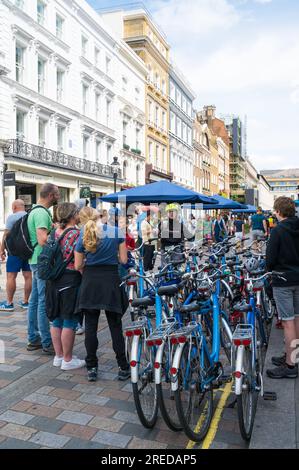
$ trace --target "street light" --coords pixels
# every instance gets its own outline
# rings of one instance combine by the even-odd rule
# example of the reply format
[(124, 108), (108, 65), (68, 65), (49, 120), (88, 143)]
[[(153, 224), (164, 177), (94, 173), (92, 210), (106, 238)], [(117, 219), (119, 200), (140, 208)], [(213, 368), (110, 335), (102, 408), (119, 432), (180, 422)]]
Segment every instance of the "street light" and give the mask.
[(116, 193), (117, 189), (117, 182), (118, 172), (120, 165), (119, 160), (118, 162), (118, 157), (114, 157), (111, 166), (113, 167), (113, 171), (114, 187), (114, 193)]
[[(117, 191), (117, 182), (118, 172), (120, 165), (119, 160), (118, 162), (118, 157), (114, 157), (111, 165), (113, 169), (114, 188), (114, 193), (118, 192)], [(114, 207), (116, 207), (116, 203), (114, 203)]]

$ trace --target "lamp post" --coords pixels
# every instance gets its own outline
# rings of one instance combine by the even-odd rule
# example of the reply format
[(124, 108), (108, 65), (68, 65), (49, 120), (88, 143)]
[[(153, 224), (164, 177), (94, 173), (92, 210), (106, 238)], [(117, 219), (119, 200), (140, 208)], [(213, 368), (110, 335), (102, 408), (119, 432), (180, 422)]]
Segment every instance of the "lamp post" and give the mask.
[[(113, 169), (114, 188), (114, 193), (118, 192), (117, 191), (117, 184), (118, 170), (120, 166), (120, 164), (118, 160), (118, 157), (114, 157), (111, 165)], [(114, 207), (116, 207), (116, 203), (114, 203)]]

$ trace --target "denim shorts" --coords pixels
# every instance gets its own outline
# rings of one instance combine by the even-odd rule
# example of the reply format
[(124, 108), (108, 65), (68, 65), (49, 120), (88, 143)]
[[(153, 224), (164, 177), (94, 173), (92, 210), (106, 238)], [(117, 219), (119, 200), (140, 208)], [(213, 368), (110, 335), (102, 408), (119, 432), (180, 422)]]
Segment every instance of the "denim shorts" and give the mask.
[(56, 318), (52, 323), (51, 321), (51, 326), (57, 328), (63, 329), (64, 328), (73, 329), (75, 332), (78, 323), (77, 320), (65, 320), (61, 318)]
[(279, 316), (281, 320), (285, 321), (294, 320), (296, 316), (299, 319), (299, 284), (298, 286), (280, 287), (273, 287), (273, 294), (276, 304)]
[(7, 259), (6, 266), (6, 272), (9, 273), (17, 273), (21, 271), (25, 272), (29, 272), (31, 271), (30, 266), (28, 262), (23, 260), (17, 256), (15, 256), (9, 255)]

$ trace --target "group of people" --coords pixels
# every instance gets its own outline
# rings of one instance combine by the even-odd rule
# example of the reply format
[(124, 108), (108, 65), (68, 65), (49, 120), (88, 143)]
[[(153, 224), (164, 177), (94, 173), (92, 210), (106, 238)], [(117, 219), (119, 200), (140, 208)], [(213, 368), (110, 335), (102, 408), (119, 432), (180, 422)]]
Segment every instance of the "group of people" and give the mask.
[[(1, 246), (2, 261), (7, 255), (7, 300), (0, 305), (1, 310), (10, 311), (14, 310), (13, 297), (16, 289), (15, 282), (18, 272), (22, 270), (25, 280), (24, 299), (20, 305), (28, 310), (28, 351), (42, 350), (43, 354), (54, 355), (53, 365), (67, 371), (87, 366), (88, 381), (96, 381), (98, 373), (97, 340), (98, 323), (101, 310), (105, 311), (119, 370), (118, 376), (119, 380), (127, 380), (130, 376), (130, 369), (125, 352), (125, 345), (122, 330), (122, 317), (129, 305), (124, 289), (120, 286), (119, 263), (127, 264), (127, 252), (125, 232), (121, 231), (113, 222), (108, 220), (108, 214), (102, 213), (85, 205), (80, 210), (80, 204), (66, 202), (58, 204), (60, 196), (58, 186), (48, 183), (42, 186), (37, 204), (30, 212), (27, 221), (30, 240), (34, 253), (28, 263), (6, 253), (5, 240), (14, 223), (25, 214), (24, 207), (20, 199), (13, 203), (13, 215), (8, 218), (6, 228)], [(66, 266), (62, 276), (52, 281), (45, 281), (39, 277), (39, 258), (50, 234), (59, 243)], [(76, 327), (84, 315), (86, 359), (79, 359), (73, 353)], [(50, 210), (51, 206), (57, 206), (55, 212), (57, 220), (54, 225)]]
[[(128, 307), (127, 295), (120, 282), (121, 268), (127, 269), (131, 251), (142, 245), (145, 272), (153, 269), (154, 248), (152, 244), (153, 239), (160, 239), (162, 258), (168, 247), (179, 245), (185, 240), (195, 240), (199, 222), (192, 216), (187, 224), (181, 217), (179, 205), (168, 203), (161, 221), (145, 206), (133, 217), (125, 218), (117, 207), (106, 211), (97, 211), (81, 200), (76, 203), (59, 203), (60, 194), (58, 186), (48, 183), (41, 187), (39, 200), (29, 213), (27, 223), (31, 244), (34, 249), (31, 259), (27, 262), (7, 252), (5, 241), (16, 222), (27, 214), (22, 200), (15, 200), (12, 207), (13, 214), (8, 217), (0, 249), (1, 259), (6, 260), (7, 282), (7, 300), (0, 304), (0, 311), (14, 311), (13, 299), (16, 289), (16, 278), (21, 269), (24, 277), (24, 296), (19, 307), (28, 310), (28, 351), (42, 350), (43, 354), (54, 355), (53, 365), (67, 371), (87, 366), (88, 381), (96, 381), (98, 376), (97, 339), (98, 324), (101, 311), (105, 312), (119, 369), (118, 380), (127, 380), (130, 376), (130, 367), (126, 357), (122, 326), (122, 318)], [(298, 376), (298, 367), (294, 358), (294, 342), (299, 341), (299, 220), (296, 216), (294, 201), (283, 196), (275, 201), (275, 214), (266, 218), (260, 208), (249, 220), (253, 242), (261, 236), (270, 235), (267, 247), (266, 262), (268, 269), (284, 272), (286, 280), (273, 279), (274, 298), (284, 327), (286, 354), (272, 360), (276, 368), (267, 372), (269, 376), (275, 378), (292, 378)], [(200, 237), (219, 242), (229, 234), (234, 235), (242, 241), (245, 235), (245, 221), (243, 217), (228, 218), (227, 214), (219, 213), (214, 220), (207, 214), (200, 224)], [(50, 236), (58, 243), (67, 268), (57, 280), (45, 281), (39, 275), (39, 258)], [(83, 326), (83, 317), (85, 326), (86, 359), (79, 359), (73, 353), (75, 334), (78, 324)], [(54, 222), (50, 209), (56, 205)]]

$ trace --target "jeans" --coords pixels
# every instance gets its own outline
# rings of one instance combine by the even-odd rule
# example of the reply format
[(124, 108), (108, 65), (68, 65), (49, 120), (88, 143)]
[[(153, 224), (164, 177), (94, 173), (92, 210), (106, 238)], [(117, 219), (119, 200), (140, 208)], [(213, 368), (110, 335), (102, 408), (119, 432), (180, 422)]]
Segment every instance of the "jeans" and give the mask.
[(45, 295), (45, 290), (46, 282), (38, 278), (37, 269), (37, 265), (31, 265), (32, 277), (32, 290), (29, 303), (28, 314), (28, 339), (29, 343), (34, 343), (40, 340), (42, 344), (43, 348), (49, 347), (52, 343), (50, 332), (49, 322), (46, 314)]
[[(98, 366), (97, 352), (98, 346), (98, 341), (97, 334), (99, 317), (101, 312), (97, 310), (84, 310), (85, 318), (85, 345), (87, 353), (86, 362), (87, 370)], [(125, 350), (125, 344), (122, 329), (122, 319), (120, 314), (112, 312), (106, 311), (106, 316), (112, 339), (112, 344), (114, 352), (115, 352), (118, 365), (121, 369), (125, 369), (129, 367), (126, 357)]]
[(51, 326), (56, 328), (63, 329), (71, 329), (74, 331), (76, 330), (78, 323), (76, 320), (65, 320), (61, 318), (57, 318), (51, 322)]

